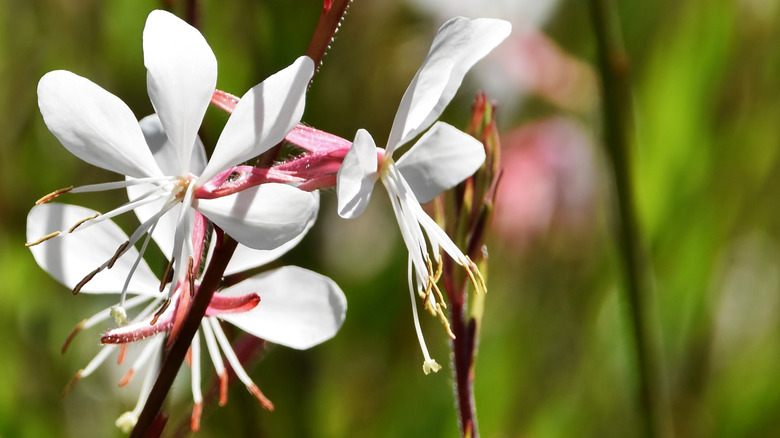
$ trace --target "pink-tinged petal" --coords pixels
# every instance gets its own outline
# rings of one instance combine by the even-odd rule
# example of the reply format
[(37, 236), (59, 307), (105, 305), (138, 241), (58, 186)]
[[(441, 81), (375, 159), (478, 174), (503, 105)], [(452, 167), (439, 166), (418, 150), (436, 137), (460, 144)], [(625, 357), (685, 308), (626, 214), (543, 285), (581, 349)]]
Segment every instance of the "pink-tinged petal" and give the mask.
[(225, 126), (207, 166), (201, 177), (201, 181), (205, 182), (224, 170), (259, 155), (279, 143), (301, 119), (304, 110), (306, 89), (313, 74), (314, 64), (310, 58), (304, 56), (297, 59), (293, 64), (271, 76), (247, 92), (239, 101)]
[(408, 183), (418, 201), (423, 204), (432, 201), (437, 195), (461, 182), (476, 171), (482, 164), (486, 157), (483, 144), (475, 138), (444, 122), (438, 122), (421, 137), (419, 141), (396, 162), (397, 167)]
[(495, 19), (480, 19), (472, 20), (458, 16), (443, 24), (436, 34), (429, 52), (405, 93), (395, 117), (387, 145), (387, 153), (391, 154), (396, 147), (407, 142), (422, 132), (438, 118), (454, 96), (468, 70), (507, 37), (511, 30), (511, 24), (503, 20)]
[(185, 176), (189, 173), (196, 175), (201, 173), (206, 166), (207, 160), (204, 145), (197, 135), (192, 146), (191, 157), (189, 165), (185, 173), (180, 173), (177, 150), (174, 147), (168, 140), (165, 129), (163, 127), (157, 114), (153, 114), (143, 118), (139, 123), (145, 139), (151, 151), (158, 166), (164, 175), (173, 176)]
[(336, 135), (307, 126), (299, 124), (286, 135), (285, 140), (313, 153), (336, 154), (343, 150), (348, 150), (351, 146), (351, 142)]
[(358, 216), (364, 211), (370, 200), (374, 185), (378, 177), (378, 154), (374, 140), (366, 130), (360, 129), (356, 134), (352, 147), (347, 153), (337, 174), (338, 215), (344, 218), (353, 218)]
[(147, 146), (134, 114), (120, 99), (87, 79), (67, 71), (51, 71), (43, 76), (38, 85), (38, 101), (41, 113), (48, 128), (69, 151), (86, 162), (105, 169), (122, 174), (140, 178), (161, 175)]
[[(268, 250), (258, 250), (247, 247), (243, 245), (238, 245), (233, 256), (227, 266), (224, 273), (226, 276), (265, 265), (276, 260), (296, 246), (305, 236), (314, 224), (314, 220), (307, 222), (302, 232), (287, 242), (276, 248)], [(319, 192), (312, 192), (316, 199), (319, 205)]]
[[(32, 208), (27, 217), (27, 237), (30, 242), (55, 231), (62, 231), (62, 235), (29, 248), (37, 263), (52, 276), (66, 286), (72, 289), (88, 275), (101, 265), (112, 258), (120, 246), (128, 240), (127, 236), (116, 224), (109, 220), (100, 222), (82, 231), (67, 233), (69, 229), (80, 221), (97, 213), (89, 209), (73, 205), (52, 203), (39, 205)], [(81, 293), (120, 293), (129, 272), (138, 255), (137, 250), (133, 246), (115, 262), (111, 269), (103, 269), (81, 288)], [(128, 293), (155, 295), (159, 282), (146, 263), (142, 259), (129, 284)]]
[(307, 349), (331, 338), (338, 332), (344, 320), (347, 306), (346, 298), (338, 286), (329, 278), (299, 267), (287, 266), (255, 276), (224, 290), (220, 294), (230, 296), (237, 296), (256, 291), (262, 300), (251, 312), (222, 315), (219, 318), (231, 323), (251, 334), (275, 343), (297, 349)]
[(200, 212), (240, 243), (254, 249), (270, 250), (279, 247), (302, 233), (316, 218), (318, 207), (318, 198), (311, 193), (302, 191), (294, 187), (281, 184), (265, 184), (247, 189), (235, 194), (219, 198), (198, 200), (195, 206)]
[(149, 14), (143, 34), (144, 63), (147, 69), (147, 87), (150, 99), (167, 134), (168, 139), (175, 149), (178, 163), (176, 175), (186, 174), (189, 170), (191, 151), (204, 115), (216, 87), (217, 69), (217, 61), (211, 49), (199, 31), (174, 15), (157, 9)]

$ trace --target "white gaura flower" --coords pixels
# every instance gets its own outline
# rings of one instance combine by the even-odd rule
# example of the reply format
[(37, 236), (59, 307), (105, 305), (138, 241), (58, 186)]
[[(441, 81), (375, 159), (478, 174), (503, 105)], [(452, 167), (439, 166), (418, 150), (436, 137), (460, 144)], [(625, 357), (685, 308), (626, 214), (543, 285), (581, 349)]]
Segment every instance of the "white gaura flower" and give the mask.
[(384, 149), (377, 148), (371, 135), (365, 130), (358, 131), (337, 175), (338, 211), (343, 218), (353, 218), (362, 213), (370, 199), (376, 179), (381, 180), (387, 191), (409, 255), (408, 262), (409, 289), (412, 300), (415, 327), (424, 357), (423, 372), (438, 371), (441, 367), (429, 355), (419, 326), (414, 291), (418, 294), (429, 311), (441, 318), (452, 338), (448, 322), (442, 310), (446, 305), (436, 283), (441, 273), (440, 249), (466, 269), (477, 291), (485, 290), (484, 282), (474, 263), (463, 254), (440, 227), (425, 213), (420, 204), (430, 202), (441, 192), (452, 187), (474, 173), (486, 159), (483, 146), (479, 141), (446, 123), (437, 122), (395, 163), (392, 153), (430, 127), (454, 96), (468, 70), (510, 34), (511, 26), (508, 22), (496, 19), (467, 19), (459, 16), (441, 26), (423, 63), (403, 96)]
[[(297, 349), (306, 349), (332, 338), (339, 329), (345, 317), (346, 300), (340, 288), (329, 278), (298, 267), (288, 266), (256, 275), (215, 293), (191, 347), (191, 374), (194, 405), (191, 424), (193, 429), (198, 429), (203, 398), (200, 387), (201, 366), (200, 353), (202, 335), (220, 383), (220, 405), (227, 400), (227, 373), (223, 356), (250, 392), (267, 408), (273, 407), (246, 373), (221, 328), (220, 321), (226, 321), (253, 335), (275, 343)], [(123, 256), (117, 258), (112, 268), (101, 272), (82, 288), (82, 292), (100, 294), (130, 294), (123, 308), (134, 314), (126, 325), (106, 331), (101, 338), (103, 345), (94, 359), (76, 375), (73, 382), (90, 375), (115, 351), (123, 357), (123, 349), (136, 343), (141, 350), (121, 381), (120, 386), (127, 384), (132, 376), (146, 369), (146, 375), (137, 405), (133, 410), (125, 413), (117, 420), (117, 427), (128, 430), (133, 427), (143, 407), (157, 373), (157, 364), (166, 334), (174, 330), (176, 315), (190, 298), (188, 282), (177, 282), (171, 305), (160, 313), (161, 306), (166, 300), (166, 294), (158, 291), (159, 282), (135, 247), (130, 247)], [(72, 289), (96, 262), (112, 257), (117, 246), (128, 240), (127, 236), (111, 219), (97, 223), (90, 228), (90, 233), (73, 233), (31, 249), (37, 263), (56, 279)], [(36, 206), (30, 211), (27, 221), (27, 235), (36, 235), (60, 228), (82, 217), (93, 215), (94, 211), (78, 206), (53, 203)], [(303, 237), (304, 232), (293, 241), (274, 250), (256, 250), (239, 245), (224, 274), (231, 275), (269, 263), (282, 255)], [(64, 350), (77, 332), (104, 322), (114, 316), (113, 308), (107, 308), (82, 321), (68, 338)], [(157, 241), (171, 240), (160, 233), (154, 233)], [(125, 278), (133, 278), (122, 287)]]
[[(55, 71), (45, 74), (38, 86), (39, 106), (47, 127), (71, 153), (89, 163), (126, 176), (122, 181), (59, 190), (39, 200), (38, 205), (64, 193), (108, 190), (128, 187), (129, 202), (109, 212), (81, 218), (44, 236), (32, 235), (28, 247), (65, 234), (85, 232), (94, 225), (130, 210), (137, 210), (143, 223), (112, 256), (99, 262), (74, 288), (75, 293), (101, 271), (112, 266), (116, 259), (131, 248), (146, 232), (174, 228), (161, 247), (172, 262), (175, 278), (182, 278), (193, 253), (191, 236), (196, 210), (241, 243), (255, 249), (273, 249), (299, 235), (315, 218), (319, 200), (315, 195), (282, 184), (265, 184), (217, 199), (198, 199), (198, 189), (215, 175), (264, 152), (281, 141), (302, 117), (307, 85), (313, 74), (313, 61), (307, 57), (298, 58), (293, 64), (268, 78), (245, 94), (229, 119), (207, 164), (197, 132), (216, 86), (217, 65), (215, 56), (203, 37), (197, 30), (168, 12), (154, 10), (148, 17), (143, 35), (143, 47), (148, 93), (156, 114), (138, 122), (130, 109), (120, 99), (88, 80), (68, 71)], [(45, 222), (52, 220), (42, 214), (35, 216)], [(173, 296), (174, 280), (167, 295)], [(117, 317), (121, 319), (122, 308), (117, 308)]]

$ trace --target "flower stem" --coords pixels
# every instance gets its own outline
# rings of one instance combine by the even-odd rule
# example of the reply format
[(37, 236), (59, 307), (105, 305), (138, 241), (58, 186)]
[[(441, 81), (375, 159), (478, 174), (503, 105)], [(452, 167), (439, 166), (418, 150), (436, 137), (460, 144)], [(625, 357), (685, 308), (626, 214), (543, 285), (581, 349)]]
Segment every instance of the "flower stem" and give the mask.
[(237, 241), (225, 236), (224, 241), (217, 245), (211, 260), (178, 335), (165, 355), (163, 359), (159, 375), (149, 395), (135, 427), (130, 435), (130, 438), (139, 438), (146, 437), (158, 414), (182, 363), (214, 293), (219, 285), (223, 274), (237, 246)]
[(632, 109), (629, 76), (629, 61), (623, 46), (614, 4), (611, 0), (590, 0), (591, 17), (597, 42), (599, 68), (602, 84), (603, 135), (612, 172), (617, 208), (617, 239), (625, 276), (625, 286), (628, 294), (639, 375), (639, 395), (642, 411), (641, 417), (645, 434), (648, 438), (664, 436), (667, 423), (661, 401), (662, 397), (658, 358), (651, 315), (651, 299), (637, 218), (634, 203), (634, 194), (630, 168), (631, 164), (629, 136), (633, 133)]
[(306, 55), (313, 59), (315, 64), (315, 71), (318, 70), (326, 53), (330, 46), (345, 14), (351, 0), (324, 0), (323, 8), (317, 25), (306, 53)]

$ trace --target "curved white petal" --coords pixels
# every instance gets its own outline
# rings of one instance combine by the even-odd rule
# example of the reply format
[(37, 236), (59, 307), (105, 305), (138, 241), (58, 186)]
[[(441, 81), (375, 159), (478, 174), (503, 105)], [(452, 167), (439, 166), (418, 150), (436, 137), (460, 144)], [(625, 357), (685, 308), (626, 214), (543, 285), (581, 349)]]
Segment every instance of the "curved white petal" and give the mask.
[(199, 31), (167, 11), (155, 10), (149, 14), (143, 34), (144, 63), (147, 69), (147, 87), (150, 99), (171, 143), (175, 149), (178, 159), (177, 175), (187, 172), (189, 168), (191, 151), (204, 115), (216, 86), (217, 70), (217, 61), (212, 51)]
[(358, 216), (364, 211), (370, 200), (374, 185), (378, 177), (377, 149), (374, 140), (366, 130), (360, 129), (356, 134), (352, 147), (347, 153), (337, 174), (338, 214), (344, 218), (353, 218)]
[(136, 177), (160, 176), (161, 174), (145, 142), (137, 121), (129, 107), (118, 98), (87, 79), (67, 71), (51, 71), (42, 77), (38, 85), (38, 101), (41, 113), (48, 128), (69, 151), (86, 162), (105, 169), (125, 175)]
[(409, 185), (418, 201), (423, 204), (432, 201), (439, 193), (452, 187), (474, 173), (482, 164), (486, 157), (484, 147), (480, 141), (452, 126), (443, 122), (438, 122), (427, 132), (395, 164)]
[[(238, 245), (232, 257), (225, 270), (224, 274), (229, 275), (268, 264), (274, 261), (295, 247), (305, 236), (314, 224), (313, 220), (308, 222), (302, 232), (287, 242), (274, 249), (266, 250), (260, 250), (252, 249), (243, 245)], [(316, 199), (319, 206), (319, 192), (312, 192)]]
[(243, 313), (218, 315), (220, 318), (233, 324), (251, 334), (275, 343), (297, 349), (307, 349), (331, 338), (338, 332), (344, 320), (347, 306), (346, 298), (338, 286), (329, 278), (299, 267), (287, 266), (255, 276), (218, 293), (237, 296), (253, 292), (260, 294), (261, 301), (253, 310)]
[(509, 35), (512, 26), (509, 22), (497, 19), (478, 19), (472, 20), (462, 17), (456, 17), (443, 24), (437, 32), (429, 52), (405, 93), (395, 117), (387, 145), (387, 153), (391, 155), (396, 147), (412, 139), (424, 130), (437, 119), (454, 96), (468, 70)]
[(315, 69), (311, 58), (304, 56), (297, 59), (293, 64), (271, 76), (248, 91), (240, 100), (225, 126), (223, 130), (207, 167), (201, 176), (201, 181), (205, 182), (227, 168), (243, 162), (264, 152), (282, 141), (285, 137), (300, 120), (304, 110), (306, 89)]
[(254, 249), (267, 250), (277, 248), (299, 235), (316, 219), (318, 208), (318, 198), (311, 193), (300, 190), (294, 187), (281, 184), (262, 184), (232, 195), (214, 199), (199, 199), (195, 208), (240, 243)]
[[(32, 208), (27, 217), (27, 237), (31, 242), (54, 231), (62, 231), (65, 235), (51, 239), (30, 248), (37, 263), (57, 280), (72, 289), (96, 268), (112, 258), (119, 246), (127, 241), (128, 237), (114, 222), (107, 220), (91, 226), (87, 229), (68, 234), (67, 230), (81, 220), (94, 215), (95, 211), (80, 206), (53, 203), (39, 205)], [(85, 293), (120, 293), (129, 272), (138, 255), (138, 251), (132, 246), (124, 255), (119, 258), (111, 269), (105, 269), (96, 275), (80, 290)], [(136, 270), (129, 285), (128, 292), (140, 294), (157, 295), (159, 282), (143, 259)]]
[(151, 151), (158, 166), (164, 175), (171, 176), (185, 176), (189, 173), (196, 175), (200, 174), (205, 167), (207, 160), (204, 145), (197, 135), (192, 147), (190, 164), (184, 173), (180, 173), (177, 150), (174, 147), (168, 140), (166, 133), (157, 114), (152, 114), (141, 119), (139, 123), (145, 139)]

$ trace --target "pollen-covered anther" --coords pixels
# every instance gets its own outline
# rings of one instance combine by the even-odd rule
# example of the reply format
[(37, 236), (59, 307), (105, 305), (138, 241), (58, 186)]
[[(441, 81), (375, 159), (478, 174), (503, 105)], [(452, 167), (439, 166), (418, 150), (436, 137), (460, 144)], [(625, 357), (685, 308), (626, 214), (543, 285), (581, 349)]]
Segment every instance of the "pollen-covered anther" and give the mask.
[(219, 374), (219, 402), (218, 402), (220, 406), (224, 406), (227, 402), (228, 398), (228, 383), (229, 381), (227, 372), (225, 370)]
[(83, 224), (100, 216), (100, 213), (96, 213), (93, 215), (85, 218), (79, 221), (71, 227), (68, 231), (68, 233), (73, 233), (77, 228)]
[(39, 199), (35, 202), (35, 205), (39, 205), (48, 202), (53, 199), (62, 194), (67, 193), (74, 189), (73, 185), (68, 187), (59, 189), (44, 196)]
[(274, 406), (272, 402), (265, 396), (255, 384), (247, 385), (247, 388), (252, 395), (256, 397), (262, 406), (266, 409), (270, 411), (274, 411)]
[(188, 268), (189, 289), (189, 293), (191, 297), (194, 296), (195, 288), (195, 277), (194, 268), (193, 263), (194, 265), (194, 261), (193, 257), (189, 257)]
[(56, 231), (41, 237), (41, 238), (34, 241), (25, 243), (25, 247), (31, 247), (37, 245), (60, 235), (60, 231)]

